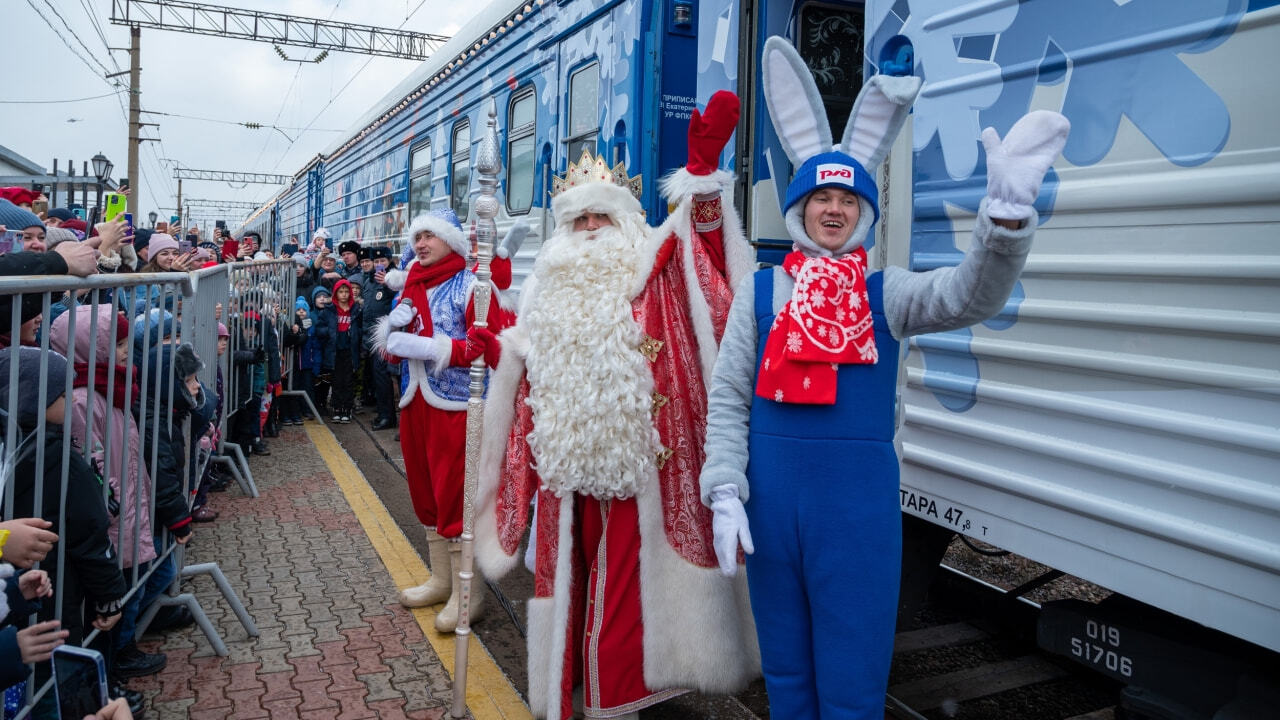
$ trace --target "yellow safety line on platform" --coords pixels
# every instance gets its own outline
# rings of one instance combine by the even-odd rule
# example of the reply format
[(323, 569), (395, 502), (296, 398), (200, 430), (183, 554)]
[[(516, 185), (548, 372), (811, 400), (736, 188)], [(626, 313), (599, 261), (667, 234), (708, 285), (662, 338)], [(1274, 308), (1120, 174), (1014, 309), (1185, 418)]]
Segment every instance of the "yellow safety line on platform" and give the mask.
[[(328, 428), (308, 420), (304, 427), (334, 477), (397, 587), (416, 586), (430, 577), (429, 571), (355, 464)], [(467, 705), (476, 720), (499, 718), (503, 720), (532, 719), (532, 713), (476, 635), (472, 635), (472, 648), (479, 647), (483, 652), (469, 652)], [(455, 636), (438, 633), (434, 628), (435, 610), (430, 607), (411, 611), (447, 672), (452, 674), (455, 658)]]

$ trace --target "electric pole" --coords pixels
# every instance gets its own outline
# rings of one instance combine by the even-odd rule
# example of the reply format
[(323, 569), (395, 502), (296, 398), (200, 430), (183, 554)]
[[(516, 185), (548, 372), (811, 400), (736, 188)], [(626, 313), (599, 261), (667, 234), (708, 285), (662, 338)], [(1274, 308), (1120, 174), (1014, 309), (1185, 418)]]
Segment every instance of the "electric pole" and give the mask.
[(129, 117), (128, 178), (131, 190), (127, 199), (127, 211), (132, 214), (136, 222), (139, 217), (137, 208), (140, 193), (139, 170), (140, 126), (139, 120), (140, 106), (140, 27), (134, 24), (130, 29), (131, 42), (130, 49), (130, 92)]

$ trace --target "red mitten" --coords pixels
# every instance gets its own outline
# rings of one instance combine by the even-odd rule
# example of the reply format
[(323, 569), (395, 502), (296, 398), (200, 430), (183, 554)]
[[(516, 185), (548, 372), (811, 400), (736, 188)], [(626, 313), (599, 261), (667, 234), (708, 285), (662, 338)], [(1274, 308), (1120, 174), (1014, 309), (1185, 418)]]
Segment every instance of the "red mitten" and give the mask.
[(690, 174), (699, 176), (710, 174), (717, 169), (720, 155), (736, 128), (740, 113), (740, 101), (734, 93), (722, 90), (715, 93), (708, 102), (705, 113), (700, 113), (696, 108), (693, 112), (688, 129), (688, 159), (686, 168)]
[(490, 368), (496, 369), (501, 353), (501, 342), (492, 331), (487, 328), (473, 327), (468, 334), (469, 339), (473, 337), (484, 345), (484, 350), (483, 352), (486, 365)]
[(468, 366), (476, 359), (483, 355), (487, 357), (489, 341), (497, 344), (496, 337), (486, 328), (473, 327), (469, 329), (465, 340), (452, 340), (453, 345), (450, 362), (451, 366)]
[(491, 260), (490, 264), (491, 280), (497, 289), (504, 291), (511, 287), (512, 279), (512, 264), (510, 259), (501, 257), (495, 255)]

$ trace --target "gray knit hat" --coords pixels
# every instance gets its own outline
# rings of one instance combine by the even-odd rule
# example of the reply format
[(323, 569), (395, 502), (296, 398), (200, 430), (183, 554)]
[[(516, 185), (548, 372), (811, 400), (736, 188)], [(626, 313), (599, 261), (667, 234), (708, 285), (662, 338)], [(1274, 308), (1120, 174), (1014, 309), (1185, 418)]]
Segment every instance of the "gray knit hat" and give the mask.
[(0, 198), (0, 225), (5, 226), (7, 230), (20, 231), (33, 226), (45, 227), (43, 223), (38, 216), (25, 209), (14, 204), (6, 199)]
[(47, 229), (45, 238), (46, 250), (52, 250), (57, 245), (63, 242), (70, 241), (79, 241), (74, 232), (68, 229), (57, 227)]
[[(17, 417), (20, 427), (35, 427), (47, 408), (64, 394), (68, 364), (64, 356), (52, 350), (43, 354), (39, 348), (21, 346), (16, 348), (17, 360), (19, 364), (16, 407)], [(0, 349), (0, 410), (8, 414), (10, 407), (9, 375), (15, 349), (11, 347)], [(43, 408), (39, 402), (40, 378), (40, 367), (42, 359), (49, 364), (45, 380), (46, 395)]]

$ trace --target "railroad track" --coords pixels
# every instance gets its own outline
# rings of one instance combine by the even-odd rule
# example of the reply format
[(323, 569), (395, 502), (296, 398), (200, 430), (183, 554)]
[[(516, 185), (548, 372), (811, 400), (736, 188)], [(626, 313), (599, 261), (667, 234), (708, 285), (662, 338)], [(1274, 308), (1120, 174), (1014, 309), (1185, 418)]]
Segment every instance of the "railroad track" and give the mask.
[[(946, 568), (932, 589), (929, 603), (916, 617), (916, 626), (897, 633), (885, 717), (903, 720), (1068, 720), (1111, 720), (1116, 691), (1100, 677), (1055, 661), (1035, 648), (1035, 618), (1040, 606), (957, 570)], [(403, 471), (390, 433), (373, 433), (366, 425), (366, 417), (357, 416), (351, 425), (330, 428), (353, 446), (347, 450), (356, 457), (366, 475), (413, 544), (426, 556), (411, 508), (390, 493), (403, 490)], [(506, 580), (486, 583), (501, 610), (477, 625), (477, 633), (518, 688), (524, 686), (524, 599), (533, 588), (522, 573), (513, 573)], [(758, 680), (736, 697), (684, 696), (643, 711), (641, 720), (770, 720), (764, 684)]]

